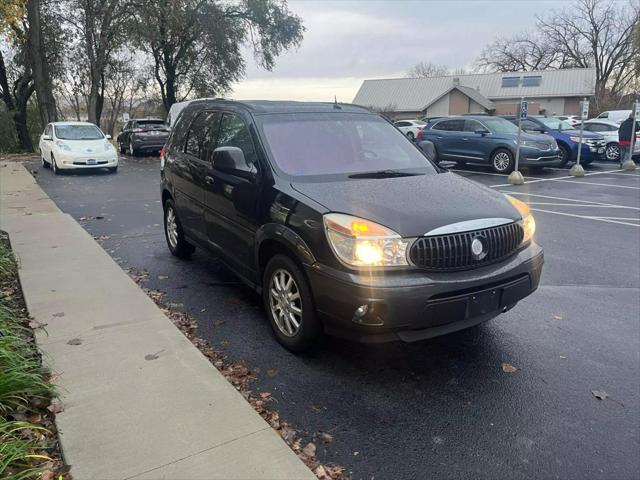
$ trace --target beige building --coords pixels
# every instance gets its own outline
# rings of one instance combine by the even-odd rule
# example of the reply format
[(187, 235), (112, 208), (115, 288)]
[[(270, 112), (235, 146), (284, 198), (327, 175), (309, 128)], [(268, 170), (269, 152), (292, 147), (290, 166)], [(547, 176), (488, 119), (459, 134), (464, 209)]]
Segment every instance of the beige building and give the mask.
[(408, 78), (365, 80), (354, 98), (353, 103), (384, 112), (395, 118), (400, 119), (458, 115), (467, 113), (514, 114), (521, 98), (529, 101), (529, 114), (564, 115), (578, 114), (579, 102), (583, 97), (593, 97), (595, 90), (595, 69), (587, 69), (576, 69), (461, 75), (425, 78)]

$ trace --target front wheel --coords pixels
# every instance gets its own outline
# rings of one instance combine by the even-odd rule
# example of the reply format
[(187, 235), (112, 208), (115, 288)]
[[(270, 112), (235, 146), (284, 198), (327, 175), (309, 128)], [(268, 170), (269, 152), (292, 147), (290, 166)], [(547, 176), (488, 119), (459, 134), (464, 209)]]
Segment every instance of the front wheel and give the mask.
[(177, 214), (173, 200), (166, 200), (164, 208), (164, 227), (166, 240), (170, 251), (175, 256), (179, 258), (189, 258), (195, 250), (195, 247), (186, 240), (184, 234), (181, 223)]
[(560, 155), (560, 162), (558, 166), (560, 167), (564, 167), (570, 161), (571, 157), (571, 152), (567, 147), (563, 145), (559, 145)]
[(491, 159), (491, 166), (494, 171), (502, 174), (509, 173), (513, 170), (514, 166), (514, 156), (509, 150), (505, 149), (498, 149), (492, 154)]
[(618, 143), (611, 143), (606, 146), (605, 151), (605, 156), (607, 160), (612, 161), (619, 161), (621, 152), (620, 151), (620, 147)]
[(50, 161), (53, 173), (56, 175), (60, 175), (61, 173), (60, 169), (57, 166), (57, 164), (54, 156), (52, 155), (51, 154), (51, 159)]
[(306, 277), (300, 268), (290, 257), (278, 253), (268, 263), (265, 269), (263, 280), (263, 302), (274, 333), (279, 343), (292, 352), (302, 352), (310, 349), (317, 344), (323, 333), (322, 325), (317, 317), (313, 303), (312, 296)]
[(133, 145), (133, 144), (130, 140), (128, 150), (129, 155), (134, 156), (136, 156), (138, 152)]

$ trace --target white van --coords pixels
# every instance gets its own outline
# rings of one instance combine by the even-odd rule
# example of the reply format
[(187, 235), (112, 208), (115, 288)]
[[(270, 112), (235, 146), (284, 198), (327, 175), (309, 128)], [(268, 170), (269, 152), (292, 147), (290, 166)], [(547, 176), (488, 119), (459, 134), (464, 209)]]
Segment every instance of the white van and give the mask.
[(605, 119), (611, 122), (616, 122), (614, 123), (620, 124), (630, 116), (632, 111), (630, 110), (613, 110), (611, 111), (606, 111), (602, 113), (595, 118), (600, 119)]

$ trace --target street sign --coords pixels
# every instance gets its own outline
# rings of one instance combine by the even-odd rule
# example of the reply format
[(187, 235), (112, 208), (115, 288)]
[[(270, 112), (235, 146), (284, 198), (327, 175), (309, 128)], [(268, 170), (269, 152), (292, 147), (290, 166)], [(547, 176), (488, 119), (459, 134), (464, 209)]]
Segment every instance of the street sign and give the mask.
[(520, 117), (519, 115), (520, 120), (524, 120), (527, 118), (528, 114), (528, 102), (526, 101), (522, 101), (520, 104)]
[(580, 101), (580, 116), (581, 120), (585, 120), (588, 118), (589, 106), (589, 101)]
[(130, 117), (129, 118), (129, 113), (125, 112), (123, 114), (123, 120), (125, 123), (129, 121)]
[(640, 121), (640, 102), (636, 102), (633, 107), (634, 116), (636, 120), (636, 121)]

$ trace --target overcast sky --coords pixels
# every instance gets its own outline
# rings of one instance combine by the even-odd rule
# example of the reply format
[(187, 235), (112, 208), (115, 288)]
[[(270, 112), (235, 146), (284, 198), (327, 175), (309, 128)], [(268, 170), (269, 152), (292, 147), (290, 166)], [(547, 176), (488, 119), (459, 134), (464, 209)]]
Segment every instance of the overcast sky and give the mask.
[(335, 94), (339, 101), (351, 102), (364, 78), (402, 77), (410, 67), (421, 61), (447, 65), (451, 68), (467, 66), (473, 63), (485, 45), (497, 36), (506, 35), (533, 28), (536, 14), (569, 5), (568, 0), (421, 0), (362, 0), (358, 1), (312, 0), (289, 0), (289, 8), (303, 19), (306, 30), (301, 47), (288, 52), (279, 58), (273, 71), (268, 72), (256, 66), (251, 54), (247, 54), (247, 77), (235, 87), (232, 97), (239, 99), (284, 99), (332, 101)]

